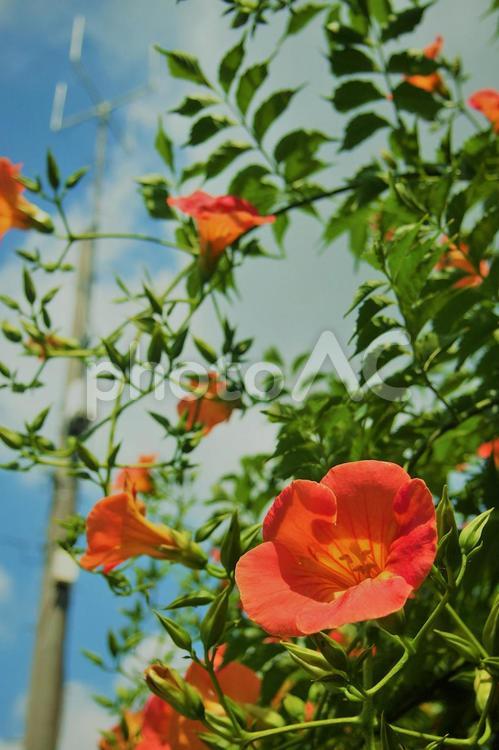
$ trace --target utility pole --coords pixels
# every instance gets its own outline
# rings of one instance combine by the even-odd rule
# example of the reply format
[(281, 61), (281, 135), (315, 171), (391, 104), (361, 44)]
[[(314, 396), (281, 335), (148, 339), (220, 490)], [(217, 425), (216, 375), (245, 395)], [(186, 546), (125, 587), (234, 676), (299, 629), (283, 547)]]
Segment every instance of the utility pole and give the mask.
[[(76, 512), (77, 498), (77, 479), (65, 469), (56, 469), (54, 476), (53, 494), (47, 531), (44, 568), (38, 619), (33, 656), (24, 745), (25, 750), (56, 750), (63, 704), (65, 645), (71, 589), (77, 578), (78, 570), (74, 562), (58, 545), (61, 534), (60, 522), (65, 520)], [(110, 131), (120, 143), (121, 137), (111, 119), (112, 112), (152, 90), (152, 81), (113, 100), (103, 100), (81, 61), (85, 19), (78, 15), (74, 20), (69, 57), (75, 72), (90, 98), (92, 105), (87, 111), (63, 118), (67, 87), (66, 83), (59, 83), (56, 88), (50, 126), (56, 132), (94, 119), (97, 125), (95, 147), (92, 219), (90, 229), (91, 233), (98, 233), (108, 137)], [(69, 359), (65, 380), (60, 437), (63, 446), (70, 435), (78, 435), (86, 425), (86, 412), (84, 400), (85, 367), (79, 359)], [(75, 299), (71, 336), (83, 344), (88, 336), (88, 322), (92, 288), (95, 241), (80, 242), (76, 278)]]

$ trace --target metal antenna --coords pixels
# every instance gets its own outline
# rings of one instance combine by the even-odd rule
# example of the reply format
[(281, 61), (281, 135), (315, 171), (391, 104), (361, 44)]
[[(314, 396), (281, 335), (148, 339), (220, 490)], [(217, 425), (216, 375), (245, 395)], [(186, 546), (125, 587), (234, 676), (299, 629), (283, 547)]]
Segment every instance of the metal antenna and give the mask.
[[(76, 512), (77, 484), (76, 478), (63, 469), (56, 469), (54, 476), (54, 485), (47, 536), (41, 598), (33, 657), (24, 746), (26, 750), (56, 750), (63, 704), (65, 642), (71, 587), (77, 579), (78, 568), (59, 546), (57, 540), (61, 537), (60, 523)], [(74, 72), (90, 99), (91, 107), (79, 113), (64, 116), (68, 85), (62, 81), (56, 85), (50, 124), (52, 130), (58, 132), (89, 121), (95, 121), (97, 126), (95, 143), (93, 200), (91, 232), (98, 232), (108, 138), (110, 132), (121, 146), (125, 148), (125, 140), (112, 117), (113, 112), (150, 92), (154, 84), (151, 66), (148, 83), (112, 99), (101, 98), (98, 88), (82, 62), (85, 22), (83, 15), (74, 18), (69, 55)], [(78, 435), (86, 426), (84, 395), (84, 366), (78, 359), (69, 360), (64, 390), (62, 420), (60, 430), (60, 443), (65, 445), (68, 435)], [(94, 241), (80, 242), (71, 336), (81, 342), (87, 338), (94, 260)]]

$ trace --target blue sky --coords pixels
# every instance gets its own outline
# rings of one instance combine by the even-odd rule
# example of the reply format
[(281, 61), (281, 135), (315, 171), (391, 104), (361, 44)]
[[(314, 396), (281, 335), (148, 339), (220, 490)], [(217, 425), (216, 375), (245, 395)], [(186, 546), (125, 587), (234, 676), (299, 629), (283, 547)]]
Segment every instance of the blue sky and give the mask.
[[(75, 80), (67, 57), (68, 45), (74, 15), (83, 12), (88, 20), (83, 59), (105, 96), (113, 97), (143, 83), (147, 76), (148, 47), (155, 41), (168, 48), (183, 48), (198, 55), (209, 72), (215, 71), (220, 51), (236, 42), (239, 33), (227, 30), (219, 16), (222, 3), (193, 0), (178, 5), (171, 0), (149, 0), (139, 3), (129, 0), (24, 0), (21, 14), (16, 0), (0, 0), (0, 31), (4, 64), (0, 67), (0, 90), (3, 104), (0, 125), (0, 153), (22, 163), (28, 176), (43, 172), (46, 147), (53, 149), (65, 174), (92, 161), (95, 127), (89, 123), (56, 135), (48, 129), (54, 86), (60, 79), (69, 82), (67, 113), (74, 113), (88, 106), (88, 99)], [(333, 329), (346, 347), (351, 327), (342, 317), (364, 269), (355, 270), (353, 261), (341, 243), (333, 254), (318, 255), (319, 227), (303, 217), (292, 228), (287, 269), (269, 261), (257, 261), (244, 268), (239, 279), (242, 299), (233, 313), (243, 337), (259, 330), (258, 353), (275, 342), (290, 358), (314, 344), (319, 331)], [(22, 705), (27, 686), (35, 622), (44, 533), (50, 495), (50, 475), (40, 472), (30, 477), (0, 472), (0, 485), (3, 519), (0, 529), (0, 672), (9, 677), (0, 682), (0, 750), (17, 750), (16, 739), (22, 735)], [(176, 104), (185, 90), (181, 84), (168, 80), (163, 66), (158, 92), (117, 114), (117, 123), (126, 135), (130, 151), (110, 142), (102, 225), (107, 229), (164, 232), (164, 227), (147, 219), (132, 180), (133, 176), (161, 169), (161, 161), (154, 151), (153, 140), (156, 117)], [(84, 750), (93, 746), (96, 726), (106, 726), (106, 718), (91, 703), (90, 692), (105, 692), (112, 683), (79, 654), (80, 647), (102, 651), (107, 629), (119, 622), (116, 602), (98, 576), (81, 575), (75, 588), (68, 643), (68, 722), (77, 723), (78, 747), (64, 735), (59, 750)], [(461, 54), (472, 77), (466, 92), (485, 86), (498, 86), (491, 72), (496, 69), (497, 47), (488, 47), (493, 26), (478, 19), (489, 3), (441, 0), (411, 42), (422, 47), (438, 33), (445, 35), (447, 56)], [(94, 333), (119, 313), (110, 311), (108, 300), (115, 294), (112, 277), (117, 271), (134, 283), (145, 265), (157, 279), (168, 279), (180, 261), (172, 254), (147, 245), (107, 243), (98, 247), (98, 264), (92, 316)], [(338, 131), (342, 123), (325, 102), (316, 104), (316, 93), (329, 94), (327, 78), (321, 78), (321, 39), (317, 29), (310, 28), (299, 56), (286, 46), (270, 86), (310, 81), (310, 95), (290, 109), (290, 122)], [(197, 455), (202, 465), (198, 487), (201, 494), (218, 475), (234, 467), (240, 454), (272, 447), (273, 430), (256, 413), (211, 434)], [(12, 251), (18, 246), (39, 246), (48, 254), (53, 251), (52, 241), (12, 232), (0, 246), (0, 292), (14, 295), (19, 286), (19, 264)], [(58, 368), (47, 388), (31, 399), (1, 395), (0, 423), (15, 428), (22, 417), (56, 401), (62, 372)], [(131, 460), (139, 450), (154, 450), (154, 437), (140, 412), (133, 414), (125, 427), (125, 451)], [(89, 188), (83, 186), (72, 199), (69, 210), (76, 227), (88, 221)], [(261, 57), (271, 49), (277, 30), (265, 29), (250, 53)], [(211, 341), (214, 324), (211, 311), (196, 317), (196, 334)], [(339, 162), (332, 184), (340, 183), (362, 156)], [(169, 116), (166, 123), (180, 143), (186, 138), (180, 118)], [(61, 320), (69, 318), (71, 288), (66, 288), (58, 308)], [(14, 349), (1, 342), (0, 358), (12, 364)], [(383, 145), (382, 136), (365, 146), (373, 154)], [(85, 493), (81, 507), (84, 512), (94, 498)], [(195, 159), (188, 151), (177, 155), (184, 160)], [(56, 412), (48, 427), (56, 432)], [(224, 189), (223, 180), (215, 184), (213, 192)], [(272, 315), (272, 331), (266, 324)]]

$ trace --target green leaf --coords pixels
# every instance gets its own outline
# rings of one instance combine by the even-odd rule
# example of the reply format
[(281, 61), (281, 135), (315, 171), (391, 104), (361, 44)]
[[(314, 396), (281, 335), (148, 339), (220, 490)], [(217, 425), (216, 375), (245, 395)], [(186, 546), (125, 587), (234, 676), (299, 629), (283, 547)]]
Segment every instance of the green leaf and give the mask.
[(15, 449), (21, 448), (24, 443), (24, 439), (22, 435), (7, 428), (0, 427), (0, 440), (6, 445), (10, 448)]
[(196, 347), (202, 356), (207, 362), (211, 363), (215, 363), (218, 358), (216, 351), (207, 343), (201, 339), (193, 336), (193, 340)]
[(165, 345), (162, 328), (158, 324), (154, 329), (147, 351), (147, 358), (148, 362), (155, 365), (160, 362)]
[(363, 80), (352, 80), (344, 83), (337, 88), (332, 98), (332, 101), (336, 109), (340, 112), (346, 112), (359, 107), (367, 103), (378, 100), (385, 99), (385, 95), (372, 82)]
[(285, 33), (285, 36), (290, 36), (299, 32), (319, 13), (328, 6), (321, 3), (314, 3), (310, 2), (296, 10), (291, 8), (291, 13)]
[(49, 413), (51, 408), (50, 406), (43, 409), (27, 426), (28, 431), (32, 433), (36, 433), (42, 428)]
[(241, 554), (240, 529), (237, 511), (232, 514), (231, 522), (221, 545), (221, 562), (228, 574), (232, 572)]
[(260, 106), (255, 113), (253, 121), (253, 128), (257, 141), (260, 142), (267, 131), (274, 121), (286, 110), (295, 94), (297, 93), (298, 89), (284, 89), (273, 94), (264, 102)]
[(219, 103), (219, 99), (209, 94), (200, 94), (196, 95), (192, 95), (186, 96), (180, 105), (175, 109), (171, 110), (171, 112), (184, 116), (192, 116), (196, 114), (201, 110)]
[(100, 465), (98, 459), (83, 444), (79, 443), (76, 447), (76, 451), (79, 458), (84, 463), (86, 467), (93, 471), (98, 471)]
[(71, 189), (75, 187), (83, 178), (88, 172), (90, 168), (88, 165), (79, 169), (74, 172), (67, 178), (65, 182), (65, 186), (67, 189)]
[(393, 15), (393, 11), (391, 5), (390, 0), (368, 0), (368, 7), (370, 14), (379, 24), (384, 25), (388, 22), (390, 15)]
[(242, 197), (254, 204), (262, 213), (267, 213), (275, 203), (278, 192), (276, 187), (268, 182), (267, 179), (270, 174), (269, 170), (265, 167), (261, 165), (249, 165), (239, 172), (234, 178), (229, 186), (228, 193)]
[(166, 617), (156, 610), (152, 610), (164, 629), (168, 634), (176, 646), (182, 649), (190, 652), (192, 649), (192, 641), (188, 632), (182, 627), (170, 618)]
[(418, 26), (422, 19), (425, 12), (433, 3), (427, 3), (426, 5), (410, 8), (396, 14), (390, 19), (388, 25), (382, 30), (382, 41), (386, 41), (390, 39), (394, 39), (404, 34), (413, 31)]
[(200, 85), (210, 86), (202, 71), (197, 58), (183, 51), (167, 51), (156, 44), (155, 48), (158, 52), (167, 58), (167, 63), (169, 71), (174, 78), (188, 80)]
[(380, 279), (381, 280), (369, 280), (361, 284), (356, 293), (352, 304), (345, 314), (345, 317), (351, 312), (367, 297), (376, 289), (387, 283)]
[(450, 632), (435, 629), (434, 632), (435, 633), (446, 641), (447, 645), (457, 652), (461, 656), (467, 660), (477, 664), (480, 661), (481, 655), (474, 643), (469, 640)]
[(86, 657), (90, 661), (94, 664), (98, 666), (103, 666), (104, 662), (101, 656), (93, 652), (86, 649), (81, 649), (82, 655)]
[(483, 642), (489, 654), (495, 656), (499, 654), (499, 594), (497, 594), (493, 603), (482, 632)]
[(405, 51), (391, 55), (388, 64), (388, 71), (392, 73), (397, 73), (409, 75), (427, 75), (432, 73), (437, 70), (439, 66), (436, 61), (428, 57), (420, 50), (409, 49)]
[(202, 606), (210, 603), (214, 600), (215, 596), (212, 592), (206, 591), (200, 591), (196, 593), (184, 595), (177, 598), (164, 608), (170, 610), (177, 609), (189, 606), (190, 607)]
[(60, 184), (60, 175), (58, 166), (56, 161), (51, 151), (48, 149), (46, 159), (46, 167), (47, 177), (52, 188), (56, 191)]
[(200, 626), (200, 632), (201, 638), (205, 647), (209, 648), (217, 644), (222, 638), (227, 618), (230, 589), (228, 586), (220, 593), (211, 605)]
[(158, 127), (155, 142), (155, 148), (170, 169), (174, 171), (174, 160), (173, 145), (171, 141), (164, 130), (161, 118), (158, 118)]
[(205, 171), (207, 179), (214, 177), (223, 171), (239, 156), (252, 149), (251, 144), (246, 142), (232, 140), (222, 144), (211, 154), (206, 163)]
[(220, 64), (218, 74), (218, 79), (225, 92), (229, 91), (232, 83), (242, 63), (245, 52), (245, 36), (243, 36), (240, 42), (231, 49), (227, 53), (223, 58)]
[(396, 106), (400, 109), (410, 112), (430, 121), (434, 120), (441, 107), (440, 103), (430, 93), (410, 84), (404, 81), (395, 88), (393, 92), (393, 99)]
[(313, 158), (320, 146), (331, 140), (323, 133), (316, 130), (296, 130), (283, 137), (276, 146), (274, 151), (274, 155), (277, 161), (285, 163), (285, 176), (287, 181), (291, 182), (298, 179), (302, 179), (310, 174), (322, 164)]
[(24, 293), (27, 300), (31, 305), (35, 302), (36, 298), (36, 291), (32, 277), (28, 270), (25, 267), (23, 270), (23, 281)]
[(225, 115), (215, 114), (202, 117), (194, 123), (191, 129), (188, 145), (197, 145), (204, 142), (226, 128), (236, 124), (234, 121)]
[(263, 83), (267, 77), (268, 73), (268, 63), (264, 62), (255, 65), (247, 69), (241, 76), (236, 93), (236, 101), (239, 109), (243, 115), (246, 113), (253, 98), (259, 88)]
[(390, 123), (382, 117), (371, 112), (358, 115), (351, 120), (346, 124), (344, 139), (340, 150), (349, 150), (370, 137), (378, 130), (389, 126)]
[(374, 72), (377, 68), (373, 60), (364, 52), (354, 47), (349, 47), (345, 48), (339, 48), (332, 51), (330, 58), (331, 68), (334, 75), (338, 76), (349, 75), (362, 72)]

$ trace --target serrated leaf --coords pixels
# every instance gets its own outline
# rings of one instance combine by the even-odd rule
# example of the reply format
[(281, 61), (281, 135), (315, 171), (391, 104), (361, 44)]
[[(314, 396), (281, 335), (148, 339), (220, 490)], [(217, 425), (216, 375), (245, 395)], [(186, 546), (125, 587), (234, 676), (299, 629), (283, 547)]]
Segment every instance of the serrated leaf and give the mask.
[(275, 203), (278, 192), (276, 187), (268, 182), (267, 179), (270, 175), (269, 169), (261, 165), (249, 165), (239, 172), (233, 179), (229, 186), (228, 193), (232, 195), (236, 195), (246, 199), (255, 205), (261, 213), (268, 213)]
[(161, 118), (158, 118), (158, 127), (155, 140), (155, 148), (169, 168), (172, 170), (174, 169), (174, 159), (173, 146), (172, 142), (164, 130)]
[(352, 304), (345, 314), (345, 317), (351, 312), (367, 297), (376, 289), (387, 283), (380, 279), (381, 280), (369, 280), (361, 284), (356, 293)]
[(430, 121), (434, 120), (441, 107), (440, 103), (428, 92), (407, 82), (404, 81), (395, 88), (393, 92), (393, 100), (396, 106), (400, 109), (410, 112)]
[(439, 65), (434, 59), (428, 58), (421, 50), (409, 49), (402, 52), (393, 54), (389, 59), (387, 68), (389, 72), (410, 75), (427, 75), (432, 73), (438, 69)]
[(372, 112), (359, 114), (346, 124), (344, 139), (340, 150), (350, 150), (373, 135), (377, 131), (390, 125), (388, 121), (382, 117)]
[(216, 114), (202, 117), (194, 123), (191, 129), (189, 138), (188, 145), (197, 145), (206, 141), (221, 131), (236, 124), (232, 119), (224, 115)]
[(382, 41), (386, 41), (390, 39), (394, 39), (406, 33), (413, 31), (420, 23), (426, 10), (433, 3), (427, 3), (426, 5), (410, 8), (396, 14), (390, 19), (388, 25), (382, 30)]
[(206, 162), (205, 172), (207, 178), (212, 178), (219, 174), (239, 156), (252, 149), (251, 144), (246, 142), (233, 140), (223, 143), (208, 158)]
[(219, 99), (209, 94), (200, 94), (198, 95), (192, 95), (186, 96), (180, 105), (175, 109), (171, 110), (171, 112), (184, 116), (192, 116), (204, 109), (219, 103)]
[(291, 15), (285, 32), (285, 36), (290, 36), (295, 34), (302, 30), (306, 25), (312, 21), (315, 16), (323, 10), (327, 5), (320, 3), (313, 3), (311, 2), (296, 10), (291, 9)]
[(354, 47), (349, 47), (345, 48), (334, 49), (330, 56), (330, 60), (332, 72), (337, 76), (349, 75), (364, 72), (373, 72), (377, 69), (373, 60), (364, 52)]
[(218, 79), (225, 92), (229, 92), (231, 85), (243, 61), (245, 52), (245, 36), (243, 36), (239, 43), (229, 50), (220, 63), (218, 74)]
[(346, 112), (370, 102), (378, 100), (384, 99), (385, 95), (372, 82), (360, 79), (345, 82), (337, 88), (332, 98), (332, 101), (336, 109), (340, 112)]
[(285, 177), (288, 182), (304, 178), (320, 167), (322, 163), (313, 158), (320, 146), (331, 140), (323, 133), (316, 130), (305, 130), (301, 129), (289, 133), (281, 139), (275, 148), (274, 155), (277, 161), (285, 163)]
[(182, 51), (168, 51), (156, 45), (155, 48), (158, 52), (167, 58), (167, 63), (169, 71), (174, 78), (188, 80), (201, 85), (210, 86), (202, 71), (199, 62), (196, 57)]
[(236, 92), (236, 101), (239, 109), (243, 115), (245, 115), (254, 96), (267, 77), (268, 73), (268, 65), (266, 61), (255, 65), (249, 68), (241, 75)]
[(286, 110), (295, 94), (297, 93), (298, 89), (284, 89), (273, 94), (264, 102), (260, 106), (255, 113), (253, 120), (253, 128), (256, 139), (260, 142), (267, 131), (276, 119)]

